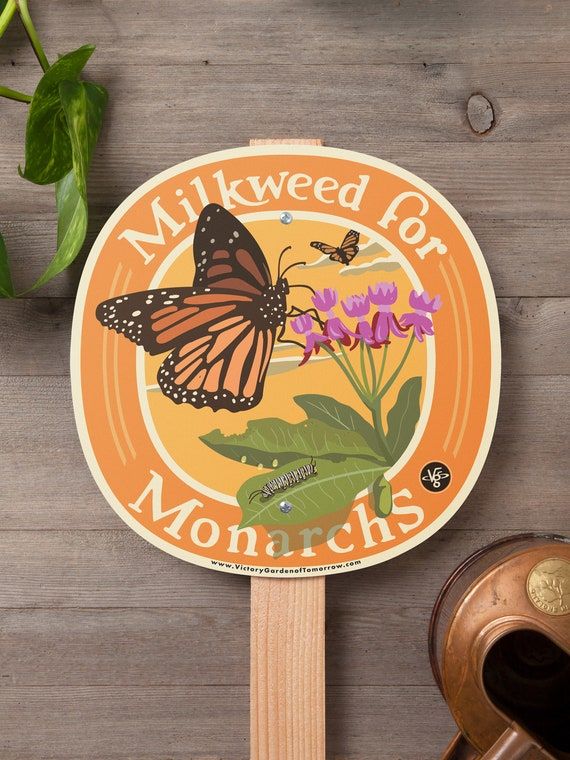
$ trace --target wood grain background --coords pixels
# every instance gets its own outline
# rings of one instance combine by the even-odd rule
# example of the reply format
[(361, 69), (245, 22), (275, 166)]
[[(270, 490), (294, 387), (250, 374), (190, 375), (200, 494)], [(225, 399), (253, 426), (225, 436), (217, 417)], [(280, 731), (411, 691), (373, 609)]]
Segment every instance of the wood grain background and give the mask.
[[(138, 184), (170, 165), (211, 150), (246, 144), (251, 137), (325, 137), (328, 144), (369, 152), (415, 172), (445, 194), (470, 224), (487, 258), (499, 300), (504, 358), (503, 382), (497, 432), (485, 470), (467, 502), (444, 530), (409, 554), (355, 574), (331, 577), (327, 583), (327, 755), (334, 760), (436, 760), (455, 728), (432, 680), (427, 657), (427, 624), (436, 593), (451, 570), (469, 552), (498, 537), (525, 530), (568, 530), (567, 404), (569, 395), (568, 224), (570, 216), (569, 147), (570, 4), (565, 0), (201, 0), (166, 2), (45, 0), (30, 3), (49, 57), (91, 41), (99, 45), (87, 73), (110, 89), (109, 113), (91, 173), (90, 243), (108, 215)], [(248, 759), (249, 585), (247, 578), (213, 573), (164, 555), (129, 530), (103, 501), (84, 463), (74, 425), (69, 386), (68, 352), (73, 296), (85, 256), (31, 299), (0, 303), (0, 757), (4, 760), (242, 760)], [(0, 103), (0, 227), (7, 241), (18, 286), (25, 287), (44, 268), (56, 240), (52, 192), (18, 179), (26, 106)], [(32, 91), (40, 72), (17, 23), (0, 43), (1, 82)], [(478, 92), (492, 103), (496, 125), (484, 135), (474, 134), (467, 117), (467, 101)]]

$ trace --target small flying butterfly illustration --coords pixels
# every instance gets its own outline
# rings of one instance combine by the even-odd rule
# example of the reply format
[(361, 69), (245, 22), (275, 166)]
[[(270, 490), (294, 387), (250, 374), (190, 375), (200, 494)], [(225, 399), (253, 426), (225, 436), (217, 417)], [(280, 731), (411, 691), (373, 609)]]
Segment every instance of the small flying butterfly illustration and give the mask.
[[(262, 398), (265, 379), (275, 341), (282, 339), (286, 324), (289, 284), (284, 275), (294, 264), (279, 272), (274, 285), (265, 256), (255, 238), (236, 217), (217, 204), (208, 204), (202, 211), (197, 223), (194, 245), (195, 276), (191, 287), (165, 288), (125, 294), (102, 302), (97, 306), (96, 317), (103, 326), (116, 331), (154, 355), (169, 352), (159, 368), (157, 379), (161, 391), (176, 404), (188, 403), (197, 408), (224, 409), (236, 412), (256, 406)], [(287, 248), (279, 256), (279, 271), (282, 257)]]
[(337, 247), (318, 241), (314, 241), (310, 243), (311, 247), (315, 248), (331, 258), (332, 261), (339, 262), (347, 266), (357, 254), (359, 250), (358, 242), (359, 242), (360, 233), (354, 230), (349, 230), (345, 236), (341, 244)]

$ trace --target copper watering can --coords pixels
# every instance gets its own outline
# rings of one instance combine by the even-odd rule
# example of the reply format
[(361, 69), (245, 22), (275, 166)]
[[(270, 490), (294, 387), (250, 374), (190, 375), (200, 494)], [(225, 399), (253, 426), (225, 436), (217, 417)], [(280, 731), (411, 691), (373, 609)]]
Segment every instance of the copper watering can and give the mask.
[(442, 760), (570, 760), (570, 540), (561, 536), (526, 534), (501, 540), (475, 553), (456, 569), (444, 586), (435, 604), (430, 625), (430, 659), (435, 679), (459, 728), (459, 732), (443, 754)]

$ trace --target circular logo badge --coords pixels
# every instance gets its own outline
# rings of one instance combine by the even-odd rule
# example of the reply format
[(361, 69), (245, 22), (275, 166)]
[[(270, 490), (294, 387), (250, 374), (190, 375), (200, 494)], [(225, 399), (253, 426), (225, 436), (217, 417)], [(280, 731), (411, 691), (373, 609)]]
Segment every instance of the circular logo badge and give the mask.
[(387, 560), (417, 545), (444, 524), (465, 500), (481, 469), (493, 434), (499, 388), (500, 349), (496, 305), (486, 265), (471, 232), (452, 206), (428, 184), (393, 165), (361, 154), (321, 147), (275, 145), (222, 151), (185, 162), (151, 179), (124, 202), (105, 225), (90, 254), (79, 289), (72, 336), (72, 376), (75, 411), (84, 452), (100, 489), (123, 520), (153, 544), (182, 559), (227, 572), (285, 576), (342, 572)]
[(560, 558), (551, 558), (540, 562), (532, 569), (527, 578), (527, 593), (534, 606), (547, 614), (555, 616), (567, 615), (570, 611), (570, 562)]
[(451, 473), (448, 467), (444, 463), (435, 461), (427, 464), (422, 468), (420, 477), (422, 484), (427, 491), (434, 492), (443, 491), (450, 485), (451, 479)]

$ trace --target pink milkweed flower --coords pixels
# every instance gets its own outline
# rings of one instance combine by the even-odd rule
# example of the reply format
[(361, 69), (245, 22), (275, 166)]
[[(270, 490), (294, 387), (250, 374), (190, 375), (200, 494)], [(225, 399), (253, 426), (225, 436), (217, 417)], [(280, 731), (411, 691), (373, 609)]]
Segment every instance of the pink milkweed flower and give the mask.
[(374, 348), (378, 347), (374, 334), (372, 326), (368, 320), (364, 319), (370, 311), (370, 298), (366, 295), (351, 295), (341, 302), (343, 308), (348, 317), (356, 317), (358, 320), (355, 333), (351, 333), (355, 340), (351, 348), (352, 351), (362, 340), (368, 345)]
[(300, 366), (308, 361), (313, 352), (317, 355), (322, 344), (330, 346), (331, 342), (327, 336), (313, 331), (313, 318), (308, 314), (302, 314), (292, 320), (291, 327), (296, 333), (305, 335), (306, 344), (302, 360), (299, 365)]
[(373, 318), (372, 323), (375, 341), (380, 344), (388, 343), (390, 334), (400, 337), (405, 337), (406, 335), (402, 330), (400, 325), (391, 307), (397, 299), (398, 293), (397, 287), (395, 283), (380, 282), (368, 288), (369, 300), (374, 304), (378, 306), (378, 310)]
[(337, 305), (338, 295), (336, 290), (332, 288), (325, 288), (320, 291), (316, 291), (312, 297), (312, 301), (315, 307), (320, 311), (329, 312)]
[(433, 313), (441, 307), (441, 298), (437, 294), (431, 301), (428, 294), (425, 290), (421, 293), (412, 290), (409, 299), (410, 306), (416, 311), (403, 314), (400, 319), (400, 324), (404, 329), (408, 329), (412, 328), (415, 336), (419, 342), (423, 342), (423, 335), (433, 336), (434, 332), (432, 319), (428, 315)]
[(338, 295), (336, 290), (332, 288), (325, 288), (324, 290), (316, 292), (312, 299), (313, 304), (318, 310), (326, 312), (327, 316), (324, 326), (323, 332), (326, 337), (340, 342), (346, 346), (350, 345), (352, 334), (348, 328), (339, 317), (335, 316), (333, 309), (336, 305), (338, 300)]
[(365, 316), (368, 314), (370, 307), (370, 302), (368, 296), (361, 294), (363, 295), (352, 295), (341, 301), (342, 306), (347, 316), (360, 318)]
[(397, 299), (398, 293), (396, 283), (380, 282), (368, 287), (368, 293), (371, 303), (380, 306), (389, 306), (394, 304)]
[(426, 290), (419, 294), (415, 290), (410, 293), (409, 302), (411, 307), (419, 311), (432, 313), (437, 311), (441, 306), (441, 297), (437, 294), (431, 301)]
[(350, 345), (353, 334), (340, 318), (333, 316), (326, 320), (323, 331), (324, 335), (333, 340), (339, 341), (341, 343), (346, 346)]
[(374, 337), (374, 332), (371, 324), (366, 320), (360, 320), (357, 325), (355, 334), (354, 335), (355, 339), (351, 351), (355, 348), (358, 343), (362, 341), (373, 348), (377, 348), (381, 344), (378, 344)]

